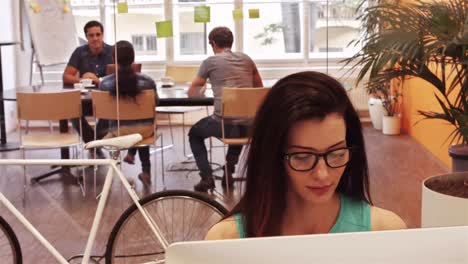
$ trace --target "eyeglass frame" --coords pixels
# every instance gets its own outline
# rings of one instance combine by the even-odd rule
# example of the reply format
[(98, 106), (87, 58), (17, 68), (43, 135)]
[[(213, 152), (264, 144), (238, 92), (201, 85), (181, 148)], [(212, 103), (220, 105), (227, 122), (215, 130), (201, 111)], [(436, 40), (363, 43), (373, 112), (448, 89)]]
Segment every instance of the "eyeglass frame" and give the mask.
[[(332, 149), (325, 152), (319, 153), (314, 152), (310, 151), (304, 151), (288, 153), (284, 154), (284, 159), (288, 161), (288, 165), (292, 170), (300, 172), (305, 172), (313, 170), (319, 162), (320, 158), (324, 159), (326, 165), (330, 168), (340, 168), (346, 166), (351, 160), (352, 156), (352, 152), (356, 150), (358, 148), (354, 147), (339, 147), (341, 148)], [(291, 162), (290, 157), (299, 154), (311, 154), (315, 156), (316, 158), (311, 168), (303, 170), (299, 170), (295, 168), (291, 165)], [(342, 150), (340, 149), (347, 149), (349, 157), (347, 162), (345, 164), (338, 166), (332, 167), (328, 162), (327, 156), (331, 153), (338, 150)]]

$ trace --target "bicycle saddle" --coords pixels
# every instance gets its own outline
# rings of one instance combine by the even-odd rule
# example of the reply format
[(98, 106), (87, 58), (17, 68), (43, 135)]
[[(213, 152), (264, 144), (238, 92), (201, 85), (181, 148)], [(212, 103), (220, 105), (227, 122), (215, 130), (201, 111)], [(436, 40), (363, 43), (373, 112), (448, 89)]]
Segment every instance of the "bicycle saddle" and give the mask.
[(91, 141), (86, 144), (85, 144), (84, 148), (87, 149), (102, 147), (111, 148), (124, 149), (132, 147), (134, 145), (143, 139), (141, 135), (137, 133), (133, 134), (122, 136), (99, 140), (97, 140)]

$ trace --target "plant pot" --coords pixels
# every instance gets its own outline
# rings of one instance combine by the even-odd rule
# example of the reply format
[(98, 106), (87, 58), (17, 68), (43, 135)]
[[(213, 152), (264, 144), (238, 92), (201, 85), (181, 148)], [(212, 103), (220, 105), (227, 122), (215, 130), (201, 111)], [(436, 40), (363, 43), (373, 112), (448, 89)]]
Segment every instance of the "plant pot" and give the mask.
[(371, 120), (372, 124), (375, 129), (382, 130), (382, 119), (384, 112), (384, 110), (381, 99), (370, 97), (368, 103), (369, 113)]
[(449, 154), (452, 159), (452, 171), (455, 172), (468, 171), (468, 145), (460, 144), (458, 145), (453, 145), (449, 147)]
[(399, 115), (394, 115), (396, 116), (383, 116), (382, 121), (382, 133), (386, 135), (396, 135), (400, 134), (400, 127), (401, 119)]
[[(432, 176), (424, 180), (422, 184), (422, 202), (421, 227), (434, 227), (453, 226), (468, 225), (468, 186), (468, 172), (458, 172), (456, 173), (445, 174), (436, 176)], [(466, 196), (467, 198), (459, 197), (457, 196)]]

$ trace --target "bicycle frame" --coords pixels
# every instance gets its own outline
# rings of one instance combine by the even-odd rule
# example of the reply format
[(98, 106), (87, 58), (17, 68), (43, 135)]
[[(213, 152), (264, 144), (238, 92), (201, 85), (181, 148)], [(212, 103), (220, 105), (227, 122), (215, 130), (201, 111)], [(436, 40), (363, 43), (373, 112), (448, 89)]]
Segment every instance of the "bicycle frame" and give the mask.
[[(151, 229), (154, 235), (161, 245), (166, 250), (169, 244), (163, 236), (161, 231), (153, 219), (151, 219), (145, 209), (141, 207), (138, 196), (118, 167), (118, 160), (110, 159), (101, 159), (97, 160), (83, 159), (68, 159), (64, 160), (44, 159), (8, 159), (4, 160), (0, 160), (0, 166), (7, 165), (47, 165), (70, 166), (86, 166), (105, 165), (109, 166), (106, 176), (101, 194), (86, 245), (84, 254), (82, 264), (88, 264), (91, 252), (97, 233), (106, 203), (111, 187), (114, 176), (116, 174), (127, 191), (140, 212)], [(59, 263), (65, 264), (69, 262), (39, 233), (39, 232), (15, 207), (0, 191), (0, 202), (6, 206), (7, 208), (46, 249), (57, 259)]]

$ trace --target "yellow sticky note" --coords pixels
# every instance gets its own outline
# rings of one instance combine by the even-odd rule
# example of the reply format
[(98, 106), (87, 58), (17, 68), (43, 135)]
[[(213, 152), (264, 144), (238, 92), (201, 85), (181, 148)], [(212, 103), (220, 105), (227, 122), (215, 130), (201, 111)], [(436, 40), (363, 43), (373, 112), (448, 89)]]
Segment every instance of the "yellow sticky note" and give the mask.
[(249, 18), (253, 19), (257, 19), (261, 16), (260, 15), (259, 9), (249, 9)]
[(128, 13), (128, 4), (125, 2), (120, 2), (118, 3), (117, 4), (117, 9), (119, 14)]
[(195, 6), (194, 9), (194, 22), (197, 23), (206, 23), (210, 22), (210, 7), (208, 6)]
[(236, 9), (232, 11), (234, 21), (235, 20), (242, 20), (243, 18), (243, 10), (241, 9)]
[(30, 5), (31, 9), (35, 12), (33, 13), (37, 13), (41, 12), (41, 8), (40, 7), (37, 3), (31, 2)]
[(173, 37), (173, 32), (172, 21), (170, 20), (166, 21), (162, 21), (156, 22), (156, 34), (157, 38)]
[(70, 12), (70, 7), (68, 5), (64, 5), (63, 8), (63, 12), (66, 13)]

